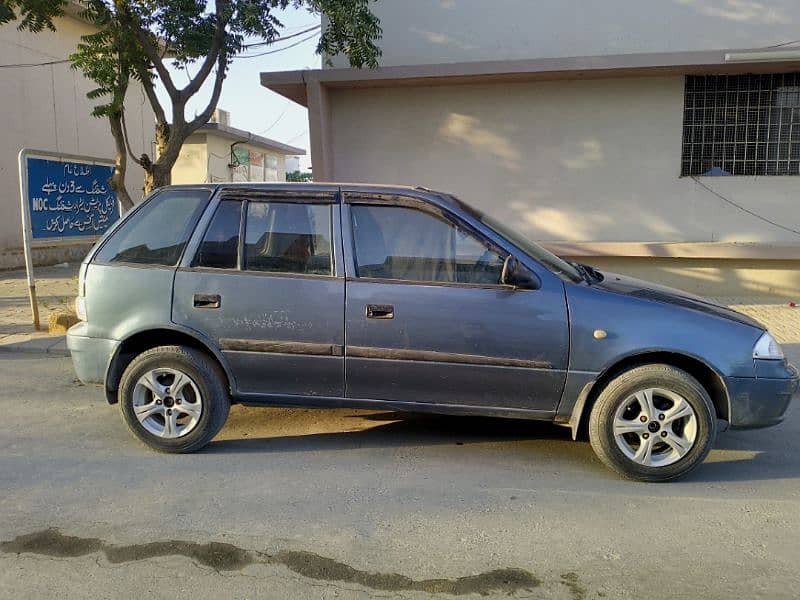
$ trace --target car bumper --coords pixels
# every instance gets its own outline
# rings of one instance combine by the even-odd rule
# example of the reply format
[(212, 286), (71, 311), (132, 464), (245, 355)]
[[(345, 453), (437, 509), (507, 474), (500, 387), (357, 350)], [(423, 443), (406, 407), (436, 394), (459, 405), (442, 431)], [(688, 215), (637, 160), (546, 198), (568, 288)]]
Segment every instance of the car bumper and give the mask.
[(756, 361), (756, 372), (758, 376), (754, 378), (727, 377), (726, 382), (731, 405), (730, 426), (734, 429), (746, 429), (768, 427), (782, 422), (793, 395), (797, 391), (800, 378), (796, 367), (780, 361)]
[(100, 338), (94, 338), (86, 335), (88, 325), (82, 322), (70, 328), (67, 334), (67, 346), (70, 351), (74, 368), (79, 379), (85, 384), (104, 384), (107, 368), (111, 359), (116, 351), (119, 341)]

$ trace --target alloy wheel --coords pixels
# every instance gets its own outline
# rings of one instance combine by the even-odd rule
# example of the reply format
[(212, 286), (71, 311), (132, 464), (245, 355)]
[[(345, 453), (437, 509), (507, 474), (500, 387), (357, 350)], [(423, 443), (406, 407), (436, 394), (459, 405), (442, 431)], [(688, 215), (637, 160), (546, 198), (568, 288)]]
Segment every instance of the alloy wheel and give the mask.
[(138, 380), (133, 391), (133, 411), (141, 425), (150, 433), (161, 438), (178, 438), (190, 433), (197, 425), (203, 412), (203, 401), (197, 385), (187, 374), (179, 370), (170, 368), (157, 368), (146, 372)]
[(683, 458), (694, 447), (698, 430), (698, 420), (694, 409), (684, 397), (672, 391), (661, 388), (648, 388), (635, 392), (622, 402), (615, 412), (613, 423), (613, 435), (619, 449), (630, 459), (639, 464), (649, 467), (661, 467), (673, 464)]

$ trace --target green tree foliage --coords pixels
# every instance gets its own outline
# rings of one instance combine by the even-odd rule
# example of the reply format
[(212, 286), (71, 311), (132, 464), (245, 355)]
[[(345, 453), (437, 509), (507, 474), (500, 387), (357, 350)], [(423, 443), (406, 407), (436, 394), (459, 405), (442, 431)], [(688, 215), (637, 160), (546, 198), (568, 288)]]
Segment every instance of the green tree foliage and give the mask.
[[(370, 9), (371, 0), (161, 0), (81, 0), (81, 17), (97, 26), (98, 32), (83, 37), (71, 59), (73, 66), (97, 84), (88, 97), (98, 102), (92, 114), (108, 119), (115, 142), (117, 167), (111, 184), (126, 209), (133, 205), (125, 186), (125, 174), (128, 158), (145, 168), (145, 192), (169, 183), (171, 170), (187, 137), (209, 120), (217, 105), (228, 68), (234, 58), (255, 42), (268, 45), (281, 39), (281, 12), (287, 8), (306, 9), (312, 14), (325, 17), (326, 25), (318, 42), (317, 52), (326, 55), (345, 55), (354, 68), (377, 67), (380, 51), (376, 44), (382, 33), (379, 22)], [(155, 114), (156, 156), (135, 156), (130, 147), (125, 124), (124, 100), (131, 80), (141, 85)], [(36, 32), (54, 28), (53, 19), (62, 14), (67, 4), (65, 0), (0, 0), (0, 22), (19, 19), (19, 27)], [(205, 108), (192, 118), (186, 118), (186, 103), (198, 93), (206, 82), (211, 82), (211, 94)], [(174, 80), (166, 65), (184, 70), (189, 82), (181, 88)], [(155, 90), (157, 80), (162, 84), (169, 98), (169, 107), (162, 106)]]
[(12, 21), (19, 20), (18, 29), (25, 29), (37, 33), (45, 29), (55, 30), (53, 19), (62, 14), (67, 4), (67, 0), (0, 0), (0, 24), (4, 24)]
[(286, 178), (287, 182), (308, 182), (313, 181), (313, 174), (310, 172), (303, 172), (298, 170), (296, 171), (286, 173)]

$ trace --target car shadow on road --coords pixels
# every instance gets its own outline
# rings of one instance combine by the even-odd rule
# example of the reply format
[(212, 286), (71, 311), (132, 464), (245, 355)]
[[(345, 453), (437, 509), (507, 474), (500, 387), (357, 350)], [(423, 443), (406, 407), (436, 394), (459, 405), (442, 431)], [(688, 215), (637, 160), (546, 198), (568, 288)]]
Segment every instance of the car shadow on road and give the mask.
[[(390, 412), (362, 414), (358, 411), (341, 410), (338, 415), (336, 410), (306, 411), (279, 411), (280, 423), (275, 423), (265, 410), (249, 411), (248, 422), (233, 422), (231, 430), (227, 432), (230, 438), (214, 442), (208, 447), (219, 452), (307, 451), (328, 450), (344, 450), (371, 447), (389, 447), (474, 444), (531, 441), (571, 443), (569, 430), (543, 422), (493, 418)], [(316, 417), (311, 425), (306, 423), (310, 415)], [(331, 423), (324, 423), (326, 415), (332, 417)]]
[(797, 441), (797, 427), (787, 423), (770, 429), (750, 431), (730, 431), (719, 434), (714, 448), (702, 466), (687, 476), (686, 481), (726, 482), (778, 480), (800, 480), (797, 458), (800, 452)]
[[(270, 415), (270, 409), (253, 409), (234, 417), (233, 428), (206, 448), (207, 453), (283, 453), (356, 450), (368, 448), (382, 448), (487, 445), (502, 445), (510, 460), (545, 461), (556, 470), (566, 467), (614, 477), (596, 458), (588, 442), (584, 439), (572, 442), (570, 430), (544, 422), (494, 418), (387, 412), (371, 413), (343, 410), (280, 410)], [(796, 424), (792, 421), (771, 430), (724, 432), (718, 436), (714, 449), (704, 463), (683, 481), (701, 483), (796, 479), (800, 476), (797, 471)], [(304, 432), (309, 418), (313, 419), (311, 430)]]

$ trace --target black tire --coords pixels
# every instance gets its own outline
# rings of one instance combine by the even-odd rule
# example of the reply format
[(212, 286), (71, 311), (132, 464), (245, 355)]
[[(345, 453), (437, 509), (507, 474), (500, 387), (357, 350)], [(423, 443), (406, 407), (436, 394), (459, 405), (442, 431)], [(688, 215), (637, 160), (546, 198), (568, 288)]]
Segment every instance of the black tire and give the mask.
[[(714, 444), (717, 431), (717, 421), (714, 406), (707, 392), (695, 378), (680, 369), (665, 364), (653, 364), (634, 368), (622, 373), (609, 382), (599, 395), (592, 409), (589, 422), (589, 437), (593, 449), (602, 462), (625, 478), (645, 482), (662, 482), (671, 481), (684, 476), (703, 462)], [(618, 408), (635, 393), (648, 388), (661, 388), (678, 394), (690, 404), (697, 420), (697, 428), (694, 444), (684, 456), (675, 462), (661, 466), (648, 466), (635, 461), (628, 457), (616, 442), (613, 430), (614, 417)]]
[[(192, 348), (181, 346), (161, 346), (149, 350), (136, 357), (124, 371), (119, 388), (119, 402), (123, 420), (136, 437), (149, 447), (160, 452), (171, 453), (191, 453), (208, 444), (224, 425), (228, 416), (230, 405), (230, 397), (225, 383), (226, 379), (219, 365), (206, 354)], [(187, 375), (197, 387), (203, 400), (201, 414), (193, 429), (181, 437), (171, 438), (159, 437), (149, 431), (140, 423), (133, 410), (134, 388), (141, 377), (148, 371), (159, 368), (176, 369)]]

